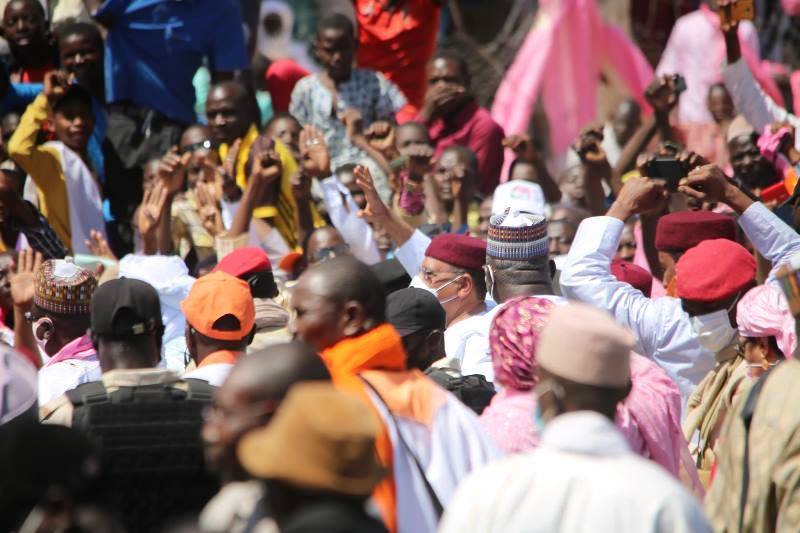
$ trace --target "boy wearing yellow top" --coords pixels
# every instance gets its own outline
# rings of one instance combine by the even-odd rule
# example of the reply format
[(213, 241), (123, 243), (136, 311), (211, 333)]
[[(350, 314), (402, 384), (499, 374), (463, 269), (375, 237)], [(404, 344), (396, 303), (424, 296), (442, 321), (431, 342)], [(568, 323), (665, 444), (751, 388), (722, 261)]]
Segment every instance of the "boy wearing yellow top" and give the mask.
[[(41, 212), (48, 220), (56, 233), (71, 253), (89, 253), (86, 243), (90, 236), (90, 230), (96, 230), (105, 238), (105, 226), (102, 209), (102, 193), (87, 152), (87, 148), (94, 125), (91, 95), (78, 85), (70, 85), (62, 72), (50, 72), (45, 77), (44, 91), (30, 104), (20, 120), (19, 126), (8, 142), (9, 156), (28, 173), (36, 184)], [(38, 145), (37, 139), (43, 124), (49, 117), (52, 122), (57, 140)]]

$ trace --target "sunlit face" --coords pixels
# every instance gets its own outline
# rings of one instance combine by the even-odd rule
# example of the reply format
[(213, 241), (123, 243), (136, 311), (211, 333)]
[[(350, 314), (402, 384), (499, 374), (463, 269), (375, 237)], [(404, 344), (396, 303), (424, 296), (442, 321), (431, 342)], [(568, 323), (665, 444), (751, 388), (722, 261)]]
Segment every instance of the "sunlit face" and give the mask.
[(340, 310), (333, 301), (325, 297), (319, 280), (314, 278), (313, 273), (308, 272), (300, 277), (292, 292), (291, 300), (294, 316), (289, 325), (290, 332), (297, 338), (308, 343), (320, 352), (334, 345), (345, 337)]
[(206, 105), (206, 116), (213, 137), (216, 142), (230, 144), (245, 135), (250, 126), (250, 112), (243, 91), (230, 86), (213, 87), (207, 98)]
[(319, 32), (315, 45), (317, 56), (321, 64), (332, 80), (337, 81), (344, 81), (350, 78), (355, 51), (355, 42), (354, 38), (342, 29), (334, 28), (326, 28)]
[(565, 199), (564, 200), (571, 205), (576, 206), (584, 207), (586, 202), (585, 195), (585, 173), (582, 166), (577, 165), (565, 170), (559, 178), (559, 187)]
[(488, 238), (488, 232), (492, 210), (493, 197), (489, 196), (482, 201), (479, 207), (479, 222), (474, 235), (485, 240)]
[(451, 204), (460, 193), (465, 181), (468, 177), (468, 172), (466, 164), (461, 158), (458, 152), (451, 150), (446, 150), (435, 163), (433, 172), (434, 182), (437, 194), (442, 201)]
[(631, 262), (633, 261), (637, 248), (637, 244), (635, 239), (632, 225), (626, 224), (623, 229), (617, 251), (616, 258)]

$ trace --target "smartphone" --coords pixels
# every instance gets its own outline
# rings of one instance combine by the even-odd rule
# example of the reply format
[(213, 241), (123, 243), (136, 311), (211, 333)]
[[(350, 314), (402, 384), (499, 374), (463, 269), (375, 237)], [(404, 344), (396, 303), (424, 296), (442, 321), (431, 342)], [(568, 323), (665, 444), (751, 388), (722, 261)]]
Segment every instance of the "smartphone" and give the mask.
[(755, 10), (753, 0), (739, 0), (731, 5), (720, 9), (719, 12), (720, 20), (721, 24), (727, 24), (736, 23), (745, 20), (753, 20), (755, 17)]
[(740, 0), (731, 5), (731, 17), (732, 21), (736, 22), (744, 20), (753, 20), (755, 17), (754, 0)]
[(646, 168), (647, 176), (652, 179), (663, 179), (666, 183), (666, 189), (670, 191), (676, 191), (679, 182), (684, 176), (684, 169), (682, 164), (676, 159), (672, 157), (658, 157), (648, 163)]
[(680, 74), (675, 74), (673, 77), (674, 80), (675, 90), (678, 95), (685, 91), (687, 87), (686, 85), (685, 78)]

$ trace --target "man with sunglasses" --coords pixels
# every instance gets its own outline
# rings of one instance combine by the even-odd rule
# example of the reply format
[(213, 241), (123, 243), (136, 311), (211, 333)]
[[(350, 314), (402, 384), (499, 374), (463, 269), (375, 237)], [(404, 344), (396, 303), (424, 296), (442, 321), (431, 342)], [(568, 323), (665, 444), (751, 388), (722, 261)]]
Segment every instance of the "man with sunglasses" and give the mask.
[(473, 344), (479, 339), (484, 317), (494, 305), (492, 301), (486, 301), (486, 281), (483, 269), (486, 262), (486, 242), (471, 236), (450, 233), (438, 235), (433, 238), (427, 248), (418, 275), (413, 278), (410, 286), (426, 290), (435, 296), (446, 312), (445, 348), (448, 359), (459, 367), (462, 375), (483, 374), (489, 382), (493, 376), (491, 361), (483, 361), (483, 350), (473, 350)]
[(237, 459), (236, 451), (239, 442), (245, 434), (268, 423), (291, 387), (296, 383), (308, 381), (330, 381), (330, 375), (322, 360), (314, 350), (304, 343), (291, 342), (270, 347), (268, 351), (260, 351), (244, 356), (237, 362), (220, 388), (215, 391), (213, 405), (207, 409), (202, 434), (208, 468), (218, 475), (223, 485), (219, 493), (207, 504), (199, 518), (201, 529), (207, 532), (243, 531), (263, 491), (260, 483), (251, 480)]

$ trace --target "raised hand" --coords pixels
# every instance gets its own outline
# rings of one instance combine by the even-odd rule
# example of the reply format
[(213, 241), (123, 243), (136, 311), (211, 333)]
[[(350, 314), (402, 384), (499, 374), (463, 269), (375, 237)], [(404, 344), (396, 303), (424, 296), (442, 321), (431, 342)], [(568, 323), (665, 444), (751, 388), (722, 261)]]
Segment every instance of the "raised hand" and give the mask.
[(387, 121), (374, 121), (363, 133), (373, 147), (383, 153), (390, 151), (396, 153), (395, 148), (396, 131), (392, 124)]
[(214, 237), (225, 231), (216, 193), (216, 188), (214, 184), (204, 183), (199, 183), (195, 188), (195, 195), (198, 206), (198, 212), (202, 225), (211, 236)]
[(85, 240), (85, 244), (91, 253), (91, 254), (99, 257), (103, 257), (117, 261), (117, 258), (111, 249), (105, 237), (98, 230), (91, 229), (89, 239)]
[(364, 166), (358, 165), (353, 171), (357, 184), (364, 193), (367, 204), (365, 208), (358, 213), (358, 216), (366, 219), (371, 222), (391, 217), (389, 209), (380, 197), (376, 189), (369, 169)]
[(177, 146), (174, 146), (160, 161), (157, 176), (159, 180), (163, 183), (168, 194), (172, 196), (180, 192), (183, 188), (186, 177), (186, 169), (192, 154), (188, 152), (181, 155), (178, 150)]
[(634, 177), (626, 181), (613, 205), (607, 214), (626, 221), (631, 215), (664, 211), (670, 193), (665, 189), (665, 185), (662, 180), (658, 180), (640, 177)]
[(735, 187), (720, 168), (714, 165), (706, 165), (695, 169), (690, 172), (687, 177), (681, 180), (678, 191), (690, 197), (703, 202), (716, 202), (725, 201), (728, 192)]
[(248, 184), (252, 182), (253, 186), (264, 187), (280, 179), (282, 172), (282, 166), (280, 157), (274, 149), (274, 146), (271, 146), (255, 156), (251, 173)]
[(466, 89), (460, 85), (450, 84), (442, 84), (430, 87), (426, 93), (421, 111), (424, 117), (432, 118), (442, 114), (455, 107), (467, 96)]
[(345, 112), (339, 115), (339, 119), (346, 127), (347, 136), (352, 140), (364, 137), (363, 124), (363, 118), (361, 112), (354, 108), (347, 108)]
[(44, 79), (44, 84), (43, 93), (46, 97), (51, 107), (63, 97), (70, 83), (71, 79), (74, 79), (74, 75), (70, 75), (64, 71), (58, 70), (54, 70), (45, 74)]
[(305, 125), (299, 135), (299, 146), (301, 158), (300, 162), (304, 173), (311, 176), (323, 177), (331, 174), (330, 167), (330, 156), (324, 138), (323, 132), (317, 127), (310, 125)]
[(12, 262), (9, 266), (8, 275), (11, 295), (14, 306), (26, 310), (30, 308), (32, 304), (35, 292), (35, 287), (34, 282), (36, 273), (43, 261), (43, 257), (41, 253), (30, 248), (19, 252), (16, 262)]
[(241, 145), (241, 139), (237, 139), (229, 148), (222, 166), (224, 174), (229, 178), (235, 180), (237, 163)]
[(645, 97), (657, 114), (663, 115), (668, 115), (678, 102), (679, 95), (676, 83), (677, 82), (676, 75), (662, 75), (654, 79), (645, 91)]
[(407, 158), (407, 167), (410, 175), (421, 178), (430, 172), (432, 167), (431, 161), (436, 151), (432, 147), (425, 145), (411, 145), (401, 149), (401, 154)]
[(152, 188), (144, 191), (143, 201), (138, 210), (137, 217), (137, 224), (140, 234), (144, 237), (151, 237), (155, 235), (155, 231), (161, 218), (165, 213), (165, 208), (167, 204), (168, 194), (167, 188), (161, 180), (156, 180)]
[(590, 127), (583, 131), (574, 146), (575, 150), (584, 164), (591, 167), (603, 166), (608, 165), (606, 155), (602, 147), (603, 134), (601, 127)]
[(516, 157), (534, 164), (538, 163), (540, 161), (540, 157), (531, 140), (529, 134), (515, 134), (502, 139), (502, 146), (511, 150), (515, 153)]

